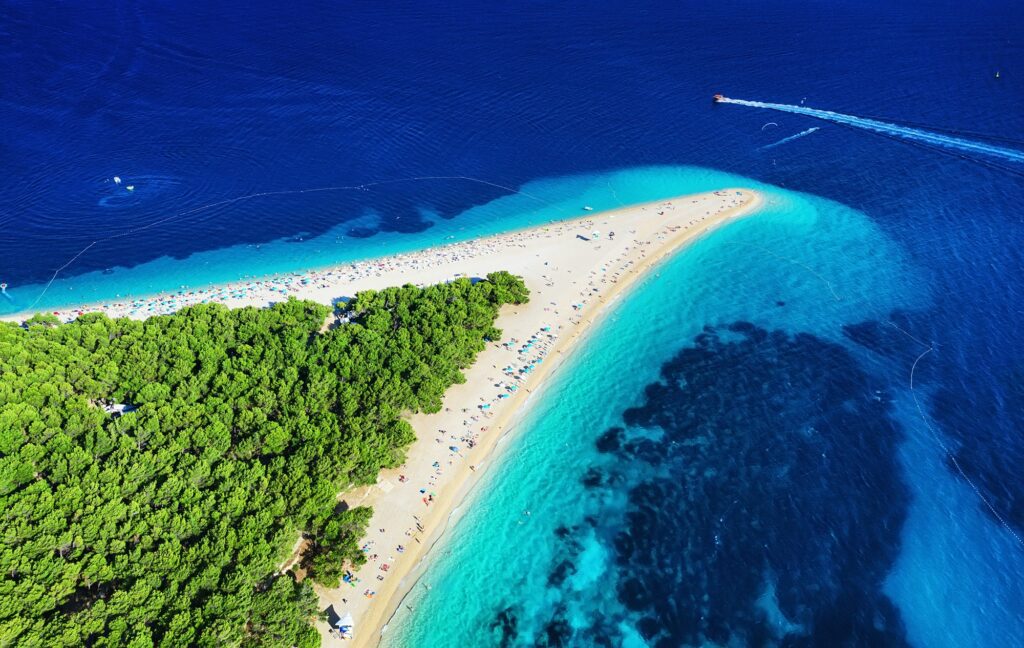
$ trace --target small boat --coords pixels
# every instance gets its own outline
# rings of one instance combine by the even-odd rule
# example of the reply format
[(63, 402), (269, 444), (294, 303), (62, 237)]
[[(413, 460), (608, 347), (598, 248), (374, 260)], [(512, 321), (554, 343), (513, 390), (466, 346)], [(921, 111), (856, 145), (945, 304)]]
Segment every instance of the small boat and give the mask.
[(713, 96), (713, 101), (714, 103), (718, 103), (722, 102), (725, 98), (724, 95), (720, 94), (716, 94), (714, 95)]
[(582, 208), (586, 211), (593, 211), (594, 209), (592, 206), (586, 205)]

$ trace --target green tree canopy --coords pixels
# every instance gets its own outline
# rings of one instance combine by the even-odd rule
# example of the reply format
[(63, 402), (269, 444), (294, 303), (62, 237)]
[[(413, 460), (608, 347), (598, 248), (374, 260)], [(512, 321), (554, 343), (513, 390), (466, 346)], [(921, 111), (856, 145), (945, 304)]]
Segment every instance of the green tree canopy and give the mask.
[(308, 621), (318, 612), (310, 586), (276, 573), (301, 531), (310, 541), (302, 562), (314, 579), (335, 585), (346, 561), (361, 561), (358, 543), (371, 513), (367, 508), (336, 512), (336, 494), (349, 485), (374, 482), (380, 468), (398, 466), (415, 434), (403, 416), (416, 411), (438, 411), (445, 389), (465, 380), (462, 371), (484, 347), (502, 303), (523, 303), (529, 295), (520, 278), (499, 272), (476, 284), (464, 279), (426, 288), (407, 286), (358, 294), (343, 310), (349, 323), (321, 333), (330, 308), (294, 299), (267, 309), (199, 305), (141, 322), (89, 314), (67, 325), (39, 316), (22, 325), (0, 324), (0, 611), (0, 644), (26, 646), (318, 645), (318, 636)]

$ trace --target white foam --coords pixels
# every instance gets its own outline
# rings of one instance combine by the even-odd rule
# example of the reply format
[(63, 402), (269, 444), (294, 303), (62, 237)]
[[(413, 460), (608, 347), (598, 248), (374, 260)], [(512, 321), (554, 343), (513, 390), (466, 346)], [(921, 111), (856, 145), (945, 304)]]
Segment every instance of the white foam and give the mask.
[(723, 98), (719, 102), (758, 108), (762, 108), (803, 115), (896, 137), (951, 149), (998, 158), (1011, 162), (1024, 163), (1024, 152), (992, 145), (977, 141), (960, 138), (875, 120), (801, 106), (735, 99)]

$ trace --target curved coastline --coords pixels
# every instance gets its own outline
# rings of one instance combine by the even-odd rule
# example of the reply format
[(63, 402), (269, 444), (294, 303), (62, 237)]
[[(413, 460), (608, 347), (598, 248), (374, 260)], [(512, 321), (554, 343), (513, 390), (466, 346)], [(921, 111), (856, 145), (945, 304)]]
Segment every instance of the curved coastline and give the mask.
[[(302, 274), (287, 295), (327, 304), (361, 291), (411, 283), (422, 285), (445, 282), (457, 277), (479, 277), (501, 268), (522, 276), (531, 291), (531, 302), (523, 306), (505, 306), (496, 323), (507, 342), (490, 344), (465, 371), (466, 383), (452, 387), (443, 397), (447, 410), (433, 414), (416, 414), (410, 421), (419, 439), (410, 447), (403, 468), (381, 472), (375, 485), (344, 492), (338, 498), (349, 506), (373, 505), (368, 537), (382, 554), (405, 542), (399, 561), (390, 556), (383, 572), (372, 561), (355, 572), (361, 583), (350, 603), (346, 584), (332, 590), (316, 586), (322, 609), (332, 607), (340, 615), (351, 612), (356, 621), (355, 642), (342, 642), (323, 621), (316, 624), (325, 646), (377, 646), (386, 626), (423, 573), (471, 491), (499, 457), (498, 445), (512, 434), (549, 380), (619, 300), (656, 266), (694, 240), (735, 219), (755, 212), (764, 200), (758, 191), (733, 188), (658, 200), (410, 253), (345, 264)], [(194, 301), (218, 301), (232, 307), (267, 306), (284, 296), (259, 280), (253, 282), (262, 289), (238, 291), (235, 285), (221, 286), (223, 297), (197, 296)], [(504, 394), (485, 401), (496, 392), (493, 375), (500, 363), (520, 363), (510, 345), (542, 337), (528, 371), (508, 381), (510, 373), (499, 374), (499, 384), (516, 385)], [(433, 469), (448, 442), (430, 442), (435, 429), (459, 429), (460, 420), (473, 439), (468, 451), (445, 457), (452, 470)], [(65, 319), (74, 319), (80, 311), (143, 319), (155, 313), (123, 303), (93, 304), (62, 313)], [(154, 298), (171, 311), (189, 305), (165, 293)], [(432, 500), (422, 502), (410, 489), (429, 484)], [(359, 597), (368, 582), (378, 586), (373, 597)], [(418, 530), (401, 531), (414, 517)], [(0, 319), (25, 320), (29, 312)], [(465, 415), (476, 404), (475, 414)]]
[[(66, 321), (82, 313), (98, 310), (98, 305), (143, 303), (131, 317), (142, 317), (173, 312), (188, 303), (182, 298), (192, 293), (203, 293), (203, 299), (236, 305), (244, 303), (230, 295), (235, 290), (248, 288), (258, 283), (275, 282), (286, 291), (276, 294), (276, 299), (289, 295), (300, 296), (294, 284), (305, 274), (322, 274), (341, 267), (368, 263), (381, 258), (414, 255), (428, 248), (440, 248), (588, 217), (581, 207), (586, 204), (593, 205), (599, 213), (661, 202), (675, 197), (741, 186), (757, 189), (769, 188), (752, 179), (702, 167), (688, 166), (645, 166), (587, 175), (558, 176), (531, 181), (503, 196), (460, 213), (458, 219), (436, 221), (429, 237), (395, 238), (386, 233), (358, 241), (357, 248), (330, 242), (334, 231), (299, 245), (282, 239), (257, 245), (258, 255), (234, 246), (195, 254), (186, 259), (158, 258), (131, 268), (116, 266), (107, 270), (69, 276), (55, 276), (40, 283), (8, 287), (7, 300), (0, 299), (0, 320), (21, 321), (36, 312), (57, 313)], [(46, 290), (45, 294), (24, 294), (26, 290)]]
[[(596, 306), (564, 332), (547, 352), (548, 362), (521, 384), (523, 388), (505, 401), (499, 414), (487, 421), (487, 432), (472, 451), (473, 463), (464, 460), (433, 503), (416, 521), (423, 529), (414, 534), (422, 537), (416, 545), (408, 546), (400, 561), (390, 561), (386, 580), (380, 584), (373, 599), (360, 610), (352, 611), (353, 604), (340, 604), (342, 589), (331, 590), (317, 588), (323, 608), (332, 605), (340, 615), (350, 611), (357, 622), (354, 640), (343, 642), (330, 632), (326, 623), (318, 623), (324, 646), (377, 646), (405, 599), (423, 576), (434, 552), (442, 546), (454, 521), (479, 482), (500, 457), (499, 445), (514, 433), (529, 409), (530, 403), (579, 347), (578, 342), (585, 339), (629, 291), (656, 266), (694, 241), (736, 218), (755, 213), (762, 202), (762, 196), (755, 191), (730, 189), (696, 196), (701, 199), (740, 195), (743, 199), (733, 204), (724, 201), (709, 218), (700, 218), (689, 228), (672, 221), (655, 230), (678, 228), (651, 249), (639, 248), (636, 263), (605, 290), (597, 293)], [(383, 473), (378, 481), (389, 484), (386, 489), (372, 487), (347, 494), (343, 499), (348, 502), (373, 505), (376, 511), (370, 529), (394, 525), (402, 511), (390, 511), (383, 502), (395, 488), (390, 480), (413, 471), (408, 467), (416, 460), (411, 449), (410, 459), (403, 468)], [(694, 199), (695, 195), (680, 197), (596, 214), (560, 224), (567, 227), (623, 215), (637, 216), (651, 208)], [(429, 417), (441, 415), (416, 415), (412, 422), (419, 439), (414, 446), (426, 446), (438, 421)], [(467, 372), (467, 383), (449, 391), (469, 391), (464, 388), (475, 383), (472, 375), (488, 364), (487, 349)], [(448, 393), (444, 404), (465, 403), (467, 394)], [(367, 565), (357, 572), (366, 584), (372, 566)], [(505, 311), (496, 324), (504, 330), (508, 316)], [(528, 278), (526, 283), (534, 293), (534, 302), (539, 296)], [(488, 381), (478, 376), (478, 382), (488, 387)]]

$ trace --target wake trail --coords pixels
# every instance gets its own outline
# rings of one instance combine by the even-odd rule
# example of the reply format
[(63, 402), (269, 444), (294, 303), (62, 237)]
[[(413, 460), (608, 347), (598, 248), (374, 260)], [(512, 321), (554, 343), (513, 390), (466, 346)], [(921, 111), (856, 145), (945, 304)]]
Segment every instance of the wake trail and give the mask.
[(767, 150), (806, 136), (820, 130), (820, 127), (812, 127), (798, 133), (773, 143), (761, 147), (760, 150)]
[(736, 99), (723, 97), (717, 102), (772, 110), (803, 115), (839, 124), (862, 129), (915, 142), (996, 158), (1005, 161), (1024, 164), (1024, 151), (997, 146), (981, 142), (916, 128), (912, 128), (878, 120), (860, 117), (802, 106)]

